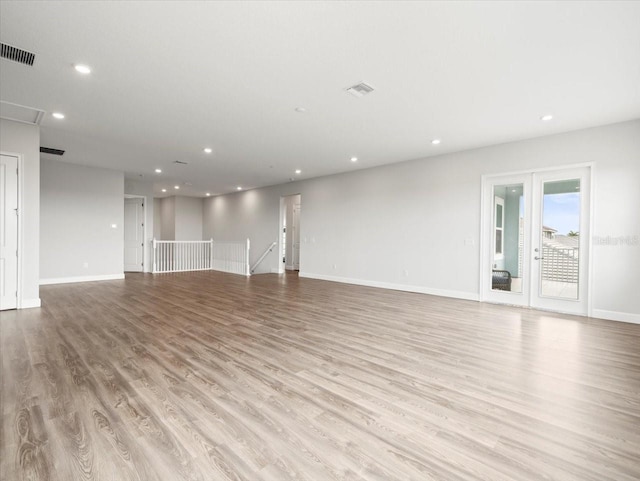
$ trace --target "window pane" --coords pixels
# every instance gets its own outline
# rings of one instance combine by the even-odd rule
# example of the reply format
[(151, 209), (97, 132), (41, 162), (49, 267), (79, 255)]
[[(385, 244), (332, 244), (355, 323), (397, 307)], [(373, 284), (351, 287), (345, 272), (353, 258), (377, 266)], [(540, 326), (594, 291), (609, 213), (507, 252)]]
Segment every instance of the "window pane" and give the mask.
[(490, 272), (492, 289), (513, 292), (522, 293), (522, 279), (524, 275), (524, 201), (523, 197), (524, 185), (520, 184), (500, 185), (494, 187), (495, 217), (492, 221), (494, 236), (493, 242), (494, 246), (494, 257)]
[(540, 275), (540, 292), (541, 296), (569, 299), (578, 299), (579, 260), (580, 220), (580, 207), (581, 199), (579, 178), (566, 180), (545, 182), (544, 187), (541, 241), (542, 253)]

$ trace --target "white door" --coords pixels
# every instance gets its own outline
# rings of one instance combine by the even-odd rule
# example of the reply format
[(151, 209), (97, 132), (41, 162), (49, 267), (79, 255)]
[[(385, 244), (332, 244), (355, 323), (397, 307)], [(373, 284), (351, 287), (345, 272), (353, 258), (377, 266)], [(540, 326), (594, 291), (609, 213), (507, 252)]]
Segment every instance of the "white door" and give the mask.
[(584, 315), (587, 315), (587, 292), (590, 227), (589, 220), (590, 192), (590, 168), (542, 172), (533, 174), (532, 242), (531, 265), (531, 307)]
[(17, 157), (1, 155), (0, 160), (0, 310), (13, 309), (17, 308), (17, 286), (18, 264), (17, 260), (18, 238), (18, 194)]
[(139, 198), (126, 198), (124, 204), (124, 270), (130, 272), (142, 272), (144, 260), (144, 212), (143, 199)]
[(300, 218), (301, 204), (295, 204), (293, 210), (293, 237), (292, 247), (293, 259), (293, 266), (294, 270), (300, 270)]
[(483, 227), (482, 299), (488, 301), (539, 308), (582, 315), (588, 315), (589, 233), (589, 217), (590, 167), (584, 167), (486, 178), (484, 183), (483, 210)]
[(528, 306), (530, 302), (529, 295), (529, 257), (524, 254), (530, 250), (530, 230), (531, 174), (494, 177), (485, 180), (483, 204), (483, 242), (484, 248), (483, 261), (483, 300), (521, 306)]

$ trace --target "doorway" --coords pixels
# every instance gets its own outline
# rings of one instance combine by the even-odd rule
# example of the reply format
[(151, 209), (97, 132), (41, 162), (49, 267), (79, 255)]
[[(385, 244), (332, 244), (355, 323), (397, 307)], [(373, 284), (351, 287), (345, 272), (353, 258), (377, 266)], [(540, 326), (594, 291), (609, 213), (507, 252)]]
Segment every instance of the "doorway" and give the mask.
[(18, 305), (18, 270), (19, 266), (18, 259), (18, 158), (2, 154), (0, 158), (0, 310), (16, 309)]
[(482, 300), (530, 307), (580, 315), (589, 315), (589, 279), (591, 166), (579, 167), (485, 177), (483, 181), (481, 294)]
[(125, 196), (124, 202), (124, 272), (144, 272), (145, 247), (145, 234), (144, 211), (145, 197), (137, 196)]
[(300, 227), (301, 205), (301, 194), (286, 196), (281, 198), (282, 206), (281, 245), (281, 259), (283, 270), (300, 271)]

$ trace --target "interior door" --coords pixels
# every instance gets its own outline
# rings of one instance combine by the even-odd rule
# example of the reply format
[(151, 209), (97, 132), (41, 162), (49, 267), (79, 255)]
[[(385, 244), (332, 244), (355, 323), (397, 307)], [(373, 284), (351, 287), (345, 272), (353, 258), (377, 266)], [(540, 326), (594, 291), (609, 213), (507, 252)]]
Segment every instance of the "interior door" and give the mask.
[(300, 218), (301, 204), (295, 204), (293, 210), (293, 233), (292, 240), (293, 238), (292, 246), (293, 262), (293, 266), (294, 270), (300, 270)]
[(18, 260), (17, 256), (18, 242), (18, 181), (17, 170), (18, 166), (16, 157), (1, 155), (0, 160), (0, 310), (13, 309), (17, 308), (17, 292)]
[(590, 174), (590, 167), (571, 169), (562, 169), (513, 175), (497, 176), (485, 179), (483, 187), (483, 217), (482, 298), (487, 301), (538, 308), (587, 316), (588, 309)]
[(588, 313), (587, 295), (588, 291), (590, 222), (589, 224), (590, 190), (590, 168), (586, 168), (534, 173), (533, 178), (534, 204), (532, 213), (531, 302), (532, 307), (584, 315)]
[(139, 198), (126, 198), (124, 204), (124, 270), (130, 272), (142, 272), (144, 261), (144, 212), (143, 199)]

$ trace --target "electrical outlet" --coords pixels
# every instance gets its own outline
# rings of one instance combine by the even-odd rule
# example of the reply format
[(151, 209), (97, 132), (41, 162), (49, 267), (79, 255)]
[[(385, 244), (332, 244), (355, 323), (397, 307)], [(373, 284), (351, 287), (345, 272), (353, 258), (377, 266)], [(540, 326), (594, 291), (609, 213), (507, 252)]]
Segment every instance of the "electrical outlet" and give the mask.
[(336, 270), (337, 270), (337, 264), (333, 264), (333, 269)]
[(84, 262), (83, 264), (83, 268), (85, 268), (85, 269), (89, 267), (89, 263), (88, 262)]
[(409, 271), (406, 269), (404, 269), (403, 273), (405, 277), (408, 277), (409, 275)]

